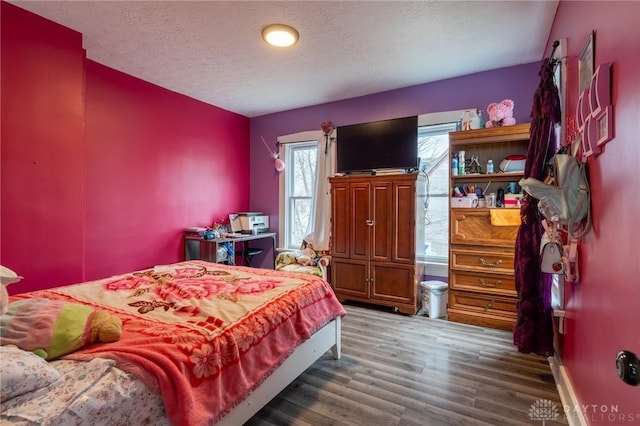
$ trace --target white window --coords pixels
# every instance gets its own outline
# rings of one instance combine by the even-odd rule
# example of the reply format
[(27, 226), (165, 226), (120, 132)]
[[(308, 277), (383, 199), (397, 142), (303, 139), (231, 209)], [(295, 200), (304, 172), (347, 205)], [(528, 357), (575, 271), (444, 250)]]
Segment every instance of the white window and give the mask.
[(456, 123), (448, 123), (423, 126), (418, 127), (418, 152), (421, 168), (426, 172), (426, 189), (417, 204), (425, 209), (424, 214), (424, 247), (418, 247), (417, 257), (427, 262), (440, 263), (447, 263), (449, 244), (448, 240), (449, 218), (449, 142), (448, 133), (456, 128)]
[(285, 162), (285, 169), (280, 175), (279, 243), (281, 247), (289, 249), (299, 249), (303, 239), (307, 232), (315, 190), (315, 183), (318, 139), (322, 133), (316, 132), (304, 132), (286, 136), (278, 139), (281, 144), (280, 151), (280, 158)]
[(417, 247), (416, 257), (419, 262), (426, 265), (424, 273), (428, 275), (446, 277), (448, 273), (449, 243), (449, 176), (450, 160), (448, 132), (456, 130), (456, 123), (462, 116), (464, 109), (444, 112), (426, 114), (418, 116), (418, 154), (420, 158), (421, 166), (427, 174), (427, 187), (424, 195), (418, 199), (418, 205), (425, 209), (424, 214), (424, 247)]

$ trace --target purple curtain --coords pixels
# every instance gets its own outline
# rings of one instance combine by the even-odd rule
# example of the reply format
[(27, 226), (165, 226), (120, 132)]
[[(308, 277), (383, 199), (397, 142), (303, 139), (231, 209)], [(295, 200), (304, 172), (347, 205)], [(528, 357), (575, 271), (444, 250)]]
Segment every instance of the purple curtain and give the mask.
[[(538, 200), (526, 195), (521, 210), (522, 223), (516, 238), (514, 267), (517, 293), (517, 321), (514, 327), (514, 342), (520, 352), (549, 356), (553, 355), (553, 337), (551, 303), (551, 276), (540, 271), (540, 241), (544, 231), (541, 224), (542, 217), (537, 208)], [(561, 114), (558, 92), (553, 80), (554, 70), (556, 60), (548, 59), (543, 62), (539, 75), (541, 79), (534, 96), (531, 114), (530, 140), (524, 174), (524, 178), (531, 177), (542, 180), (545, 176), (545, 165), (556, 150), (555, 125), (560, 122)]]

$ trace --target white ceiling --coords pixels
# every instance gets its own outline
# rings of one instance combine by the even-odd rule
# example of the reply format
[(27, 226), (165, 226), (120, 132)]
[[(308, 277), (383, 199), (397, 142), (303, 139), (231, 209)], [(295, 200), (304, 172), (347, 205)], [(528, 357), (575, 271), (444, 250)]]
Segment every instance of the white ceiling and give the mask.
[[(542, 56), (559, 1), (183, 1), (9, 1), (14, 4), (82, 33), (84, 46), (90, 59), (139, 78), (216, 106), (250, 117), (375, 93), (492, 69), (538, 61)], [(269, 47), (261, 40), (261, 28), (272, 23), (283, 23), (296, 27), (300, 34), (300, 42), (293, 48), (286, 50)]]

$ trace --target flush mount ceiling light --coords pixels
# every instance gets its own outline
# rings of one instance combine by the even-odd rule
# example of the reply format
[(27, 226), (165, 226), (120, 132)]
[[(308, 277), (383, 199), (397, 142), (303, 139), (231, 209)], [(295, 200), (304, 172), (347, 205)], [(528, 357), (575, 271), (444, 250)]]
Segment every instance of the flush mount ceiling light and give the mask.
[(265, 27), (262, 31), (262, 36), (267, 44), (277, 47), (290, 47), (297, 43), (299, 36), (298, 32), (292, 27), (282, 24), (273, 24)]

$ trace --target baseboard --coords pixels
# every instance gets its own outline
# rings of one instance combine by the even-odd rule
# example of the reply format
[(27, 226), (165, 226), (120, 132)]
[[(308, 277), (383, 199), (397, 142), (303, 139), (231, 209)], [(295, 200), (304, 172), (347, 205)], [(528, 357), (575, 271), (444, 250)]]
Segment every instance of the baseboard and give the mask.
[(554, 378), (563, 407), (559, 407), (562, 416), (566, 417), (567, 421), (570, 426), (588, 426), (584, 413), (579, 408), (581, 406), (564, 367), (556, 356), (548, 357), (548, 361)]

